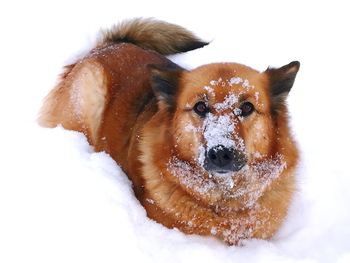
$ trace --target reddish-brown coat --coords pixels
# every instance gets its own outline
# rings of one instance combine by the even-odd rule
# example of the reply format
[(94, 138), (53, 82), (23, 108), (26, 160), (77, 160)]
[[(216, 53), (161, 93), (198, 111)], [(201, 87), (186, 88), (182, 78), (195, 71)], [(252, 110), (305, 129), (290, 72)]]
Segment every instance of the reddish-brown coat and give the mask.
[[(148, 65), (153, 64), (176, 67), (173, 63), (156, 52), (144, 50), (132, 44), (120, 43), (94, 49), (90, 53), (75, 64), (68, 67), (62, 76), (59, 84), (49, 95), (45, 102), (40, 120), (41, 125), (53, 127), (61, 123), (64, 128), (83, 132), (97, 151), (106, 151), (122, 168), (133, 182), (136, 195), (144, 206), (149, 217), (170, 228), (176, 227), (186, 233), (205, 235), (214, 235), (230, 244), (234, 244), (245, 238), (270, 238), (280, 226), (286, 215), (294, 189), (294, 170), (298, 160), (298, 152), (289, 131), (286, 106), (282, 105), (277, 117), (273, 118), (268, 110), (271, 98), (267, 91), (270, 84), (267, 73), (260, 73), (247, 67), (236, 64), (217, 64), (204, 66), (196, 70), (182, 73), (176, 100), (177, 105), (184, 105), (212, 79), (229, 78), (235, 73), (250, 80), (258, 90), (263, 101), (261, 122), (264, 128), (267, 143), (252, 143), (251, 147), (265, 153), (267, 157), (279, 152), (283, 157), (288, 167), (267, 188), (252, 209), (241, 206), (240, 200), (231, 200), (221, 199), (214, 193), (199, 195), (188, 186), (180, 183), (178, 178), (174, 177), (169, 168), (168, 164), (173, 155), (182, 156), (190, 163), (197, 149), (189, 147), (189, 142), (194, 138), (187, 138), (184, 134), (179, 143), (175, 140), (180, 132), (177, 125), (185, 118), (195, 118), (179, 109), (171, 114), (161, 100), (157, 101), (150, 86), (151, 71)], [(77, 108), (72, 97), (72, 89), (80, 83), (75, 81), (87, 75), (88, 81), (84, 80), (83, 87), (76, 88), (79, 93), (82, 89), (85, 97), (94, 96), (97, 91), (99, 99), (88, 106), (83, 103)], [(246, 124), (240, 128), (240, 135), (246, 140), (253, 140), (256, 136)], [(216, 90), (217, 100), (221, 102), (228, 93)], [(94, 82), (100, 83), (96, 89)]]

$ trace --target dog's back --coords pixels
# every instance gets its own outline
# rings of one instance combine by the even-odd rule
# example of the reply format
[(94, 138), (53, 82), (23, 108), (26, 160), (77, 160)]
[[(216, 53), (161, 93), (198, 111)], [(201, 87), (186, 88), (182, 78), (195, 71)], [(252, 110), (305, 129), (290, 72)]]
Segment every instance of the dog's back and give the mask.
[[(103, 31), (95, 48), (84, 57), (73, 64), (66, 66), (57, 86), (52, 90), (46, 98), (39, 117), (39, 123), (46, 127), (54, 127), (60, 124), (67, 129), (83, 132), (96, 150), (106, 150), (122, 167), (126, 167), (127, 155), (123, 153), (130, 141), (131, 128), (146, 106), (150, 108), (156, 107), (155, 103), (150, 103), (155, 98), (149, 85), (150, 77), (148, 65), (160, 65), (170, 68), (179, 67), (163, 56), (203, 47), (207, 43), (202, 41), (189, 31), (179, 26), (152, 19), (133, 19), (122, 23), (109, 30)], [(120, 136), (114, 136), (117, 131)], [(155, 111), (149, 108), (149, 112)]]

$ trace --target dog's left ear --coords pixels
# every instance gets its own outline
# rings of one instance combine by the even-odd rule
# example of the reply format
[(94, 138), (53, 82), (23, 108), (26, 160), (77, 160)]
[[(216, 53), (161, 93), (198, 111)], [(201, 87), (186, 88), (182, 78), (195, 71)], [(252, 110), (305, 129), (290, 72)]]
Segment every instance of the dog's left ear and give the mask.
[(149, 67), (151, 71), (151, 86), (154, 93), (157, 98), (159, 108), (167, 108), (168, 112), (172, 112), (175, 110), (176, 102), (176, 96), (178, 89), (178, 84), (181, 74), (184, 70), (181, 68), (176, 68), (164, 67), (156, 65), (150, 65)]
[(271, 98), (271, 111), (273, 115), (276, 115), (284, 104), (287, 96), (291, 89), (294, 83), (296, 75), (300, 67), (300, 63), (298, 61), (294, 61), (280, 68), (268, 68), (265, 72), (269, 79), (269, 86)]

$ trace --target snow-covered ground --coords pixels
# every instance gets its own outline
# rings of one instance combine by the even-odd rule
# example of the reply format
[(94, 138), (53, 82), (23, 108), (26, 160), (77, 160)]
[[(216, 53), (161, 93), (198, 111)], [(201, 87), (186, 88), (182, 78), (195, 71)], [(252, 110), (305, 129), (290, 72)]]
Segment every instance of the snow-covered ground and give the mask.
[[(209, 1), (110, 1), (61, 1), (49, 1), (3, 1), (0, 5), (1, 46), (0, 51), (1, 80), (0, 111), (1, 120), (0, 183), (0, 262), (216, 262), (350, 262), (350, 192), (349, 151), (350, 147), (349, 108), (350, 85), (348, 79), (350, 70), (349, 9), (345, 1)], [(134, 197), (129, 180), (113, 160), (103, 153), (94, 153), (83, 135), (58, 128), (45, 130), (36, 125), (35, 120), (42, 99), (53, 86), (62, 66), (90, 47), (100, 27), (107, 27), (123, 18), (140, 17), (154, 17), (184, 26), (213, 43), (202, 49), (170, 58), (188, 69), (205, 63), (230, 61), (239, 62), (263, 71), (268, 65), (281, 66), (295, 60), (301, 61), (301, 68), (289, 98), (292, 127), (302, 153), (302, 161), (298, 170), (299, 189), (286, 222), (272, 241), (251, 240), (241, 247), (228, 247), (213, 239), (186, 235), (176, 230), (170, 230), (148, 219), (143, 208)]]

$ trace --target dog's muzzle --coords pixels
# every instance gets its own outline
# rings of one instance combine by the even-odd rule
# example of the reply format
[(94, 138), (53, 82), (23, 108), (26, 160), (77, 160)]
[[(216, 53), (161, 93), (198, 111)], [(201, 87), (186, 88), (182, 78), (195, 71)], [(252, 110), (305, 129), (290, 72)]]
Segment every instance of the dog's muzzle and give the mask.
[(247, 160), (246, 155), (242, 152), (233, 148), (227, 148), (222, 145), (218, 145), (208, 150), (205, 157), (204, 166), (205, 169), (210, 172), (223, 173), (221, 174), (238, 171), (246, 164)]

